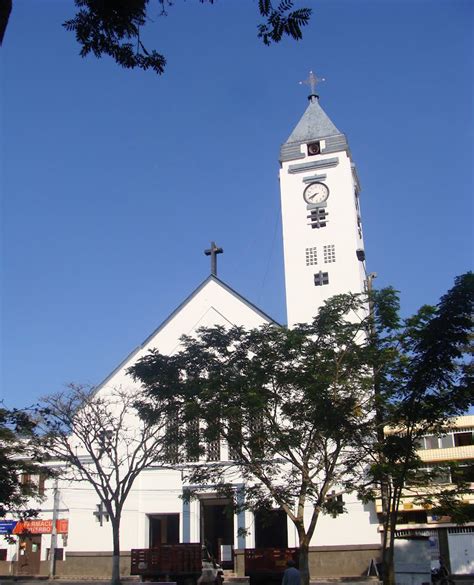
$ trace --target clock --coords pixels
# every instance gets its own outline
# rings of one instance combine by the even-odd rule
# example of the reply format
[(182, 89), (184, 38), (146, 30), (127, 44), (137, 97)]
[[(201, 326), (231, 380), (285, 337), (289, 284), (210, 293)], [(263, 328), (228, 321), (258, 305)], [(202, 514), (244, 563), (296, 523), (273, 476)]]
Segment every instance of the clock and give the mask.
[(326, 201), (329, 195), (329, 188), (324, 183), (318, 182), (314, 182), (307, 186), (304, 191), (303, 196), (306, 202), (310, 204), (320, 204)]

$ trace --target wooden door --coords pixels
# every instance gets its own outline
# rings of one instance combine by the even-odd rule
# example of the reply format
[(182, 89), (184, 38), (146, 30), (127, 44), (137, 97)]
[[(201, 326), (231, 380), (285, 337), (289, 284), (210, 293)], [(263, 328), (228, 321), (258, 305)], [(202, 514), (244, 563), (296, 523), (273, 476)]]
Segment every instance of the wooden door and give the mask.
[(20, 536), (19, 547), (18, 570), (18, 574), (23, 575), (38, 575), (40, 571), (41, 543), (41, 535), (31, 535), (27, 536)]

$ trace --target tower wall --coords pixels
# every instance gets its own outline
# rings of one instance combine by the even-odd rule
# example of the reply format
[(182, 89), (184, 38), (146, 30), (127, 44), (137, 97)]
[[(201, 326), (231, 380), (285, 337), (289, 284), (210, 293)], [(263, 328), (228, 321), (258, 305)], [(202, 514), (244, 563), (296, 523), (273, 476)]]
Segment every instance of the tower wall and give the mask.
[[(341, 150), (325, 152), (329, 140), (320, 140), (321, 154), (307, 155), (309, 139), (298, 148), (292, 147), (292, 160), (282, 161), (280, 176), (286, 295), (288, 326), (301, 322), (308, 322), (313, 318), (326, 299), (336, 294), (351, 292), (356, 293), (364, 291), (365, 279), (365, 265), (357, 257), (356, 250), (364, 248), (358, 196), (358, 186), (357, 177), (347, 148), (343, 146)], [(329, 195), (324, 203), (313, 205), (304, 200), (303, 194), (307, 186), (316, 183), (322, 183), (329, 188)], [(323, 280), (324, 284), (315, 285), (315, 275), (317, 283)], [(324, 218), (318, 223), (317, 215)]]

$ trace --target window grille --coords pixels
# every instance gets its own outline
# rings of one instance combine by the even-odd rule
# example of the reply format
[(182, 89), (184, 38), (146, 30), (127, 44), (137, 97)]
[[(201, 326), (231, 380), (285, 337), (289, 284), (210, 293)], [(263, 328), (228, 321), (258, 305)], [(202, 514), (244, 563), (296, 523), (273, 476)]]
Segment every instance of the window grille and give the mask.
[(329, 279), (328, 272), (324, 272), (320, 271), (320, 272), (314, 275), (314, 285), (316, 286), (320, 286), (329, 284)]
[(187, 423), (186, 432), (186, 457), (188, 462), (198, 461), (199, 459), (200, 436), (199, 429), (199, 419), (195, 419)]
[(317, 248), (315, 247), (309, 247), (311, 248), (306, 248), (305, 252), (306, 260), (306, 266), (316, 265), (317, 263)]
[(464, 428), (440, 436), (432, 435), (426, 435), (420, 438), (417, 444), (417, 448), (421, 450), (432, 449), (441, 449), (454, 447), (474, 445), (474, 434), (473, 430)]
[(309, 220), (309, 224), (312, 229), (317, 229), (321, 228), (326, 227), (327, 221), (328, 213), (325, 208), (318, 208), (311, 210), (310, 215), (306, 216)]
[(176, 416), (170, 414), (167, 421), (166, 428), (164, 451), (164, 458), (166, 462), (172, 463), (176, 463), (179, 458), (178, 453), (179, 435), (179, 431), (178, 424)]
[(331, 245), (327, 245), (323, 246), (323, 251), (324, 263), (332, 263), (336, 261), (335, 249), (335, 245), (333, 244), (329, 244)]
[(207, 446), (207, 457), (208, 461), (220, 461), (220, 439), (217, 439), (212, 441), (208, 441)]

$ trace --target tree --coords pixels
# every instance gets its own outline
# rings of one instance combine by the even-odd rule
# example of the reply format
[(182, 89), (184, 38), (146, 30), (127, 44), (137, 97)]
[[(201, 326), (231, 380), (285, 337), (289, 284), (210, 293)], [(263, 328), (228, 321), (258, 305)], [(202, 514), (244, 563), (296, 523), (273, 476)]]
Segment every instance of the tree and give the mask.
[[(372, 347), (377, 416), (376, 442), (371, 455), (373, 459), (370, 474), (382, 498), (383, 548), (383, 572), (385, 585), (393, 585), (395, 581), (393, 563), (395, 534), (401, 499), (404, 494), (411, 494), (418, 501), (440, 513), (448, 511), (455, 521), (466, 521), (466, 513), (473, 513), (463, 504), (462, 495), (470, 491), (459, 473), (452, 485), (441, 487), (428, 487), (441, 472), (438, 467), (426, 472), (417, 451), (421, 437), (427, 434), (442, 435), (449, 426), (449, 419), (465, 412), (474, 403), (472, 363), (469, 359), (474, 305), (474, 274), (468, 273), (456, 278), (453, 288), (444, 295), (436, 307), (424, 306), (412, 317), (400, 321), (398, 296), (392, 288), (374, 293), (374, 319), (369, 343)], [(372, 488), (364, 489), (359, 487), (362, 497), (375, 497)]]
[[(222, 437), (227, 443), (233, 460), (226, 464), (194, 463), (188, 470), (188, 480), (193, 484), (210, 483), (234, 498), (235, 504), (256, 510), (276, 505), (286, 513), (295, 526), (299, 537), (300, 565), (304, 584), (309, 584), (308, 549), (321, 513), (338, 514), (344, 512), (339, 502), (331, 496), (331, 490), (342, 490), (352, 477), (352, 469), (356, 468), (361, 454), (360, 444), (365, 442), (373, 411), (369, 346), (365, 342), (368, 317), (365, 298), (355, 295), (341, 295), (327, 302), (312, 323), (299, 325), (292, 329), (271, 325), (249, 331), (240, 327), (201, 329), (196, 338), (184, 337), (182, 350), (171, 356), (165, 356), (154, 350), (137, 362), (128, 372), (145, 387), (146, 398), (141, 407), (141, 414), (145, 421), (152, 420), (156, 413), (166, 412), (169, 419), (168, 439), (175, 447), (176, 461), (194, 461), (206, 453), (196, 434), (196, 422), (201, 420), (201, 438), (208, 442)], [(243, 478), (246, 484), (244, 503), (234, 488)], [(310, 521), (305, 523), (305, 511), (311, 509)]]
[[(103, 55), (111, 56), (123, 68), (140, 68), (145, 70), (150, 68), (158, 74), (162, 74), (166, 64), (166, 58), (154, 49), (149, 51), (142, 42), (140, 34), (147, 22), (151, 20), (152, 7), (158, 8), (158, 13), (165, 16), (174, 2), (170, 0), (157, 0), (153, 3), (148, 0), (74, 0), (78, 11), (74, 17), (63, 24), (66, 30), (75, 33), (77, 42), (82, 46), (80, 53), (83, 58), (91, 52), (99, 58)], [(259, 0), (258, 5), (259, 13), (265, 19), (258, 27), (258, 36), (267, 45), (278, 42), (285, 36), (298, 40), (302, 38), (302, 27), (308, 24), (312, 12), (310, 8), (301, 8), (293, 10), (294, 0), (281, 0), (275, 8), (270, 0)], [(0, 10), (0, 45), (3, 39), (11, 10), (13, 0), (6, 0)], [(213, 4), (215, 0), (199, 0), (200, 2)]]
[(120, 583), (120, 527), (122, 511), (133, 484), (140, 472), (152, 464), (161, 463), (163, 452), (161, 417), (157, 416), (150, 422), (140, 420), (137, 415), (136, 405), (139, 395), (130, 389), (114, 388), (104, 388), (97, 392), (93, 389), (72, 385), (67, 390), (44, 399), (41, 409), (49, 453), (64, 463), (63, 477), (75, 481), (86, 481), (93, 487), (111, 522), (113, 538), (112, 583)]
[(37, 433), (36, 423), (28, 411), (15, 409), (9, 410), (2, 406), (0, 410), (0, 517), (10, 514), (22, 519), (37, 515), (37, 511), (31, 507), (31, 499), (41, 500), (41, 488), (40, 481), (32, 479), (36, 477), (45, 477), (51, 473), (42, 463), (42, 442)]

